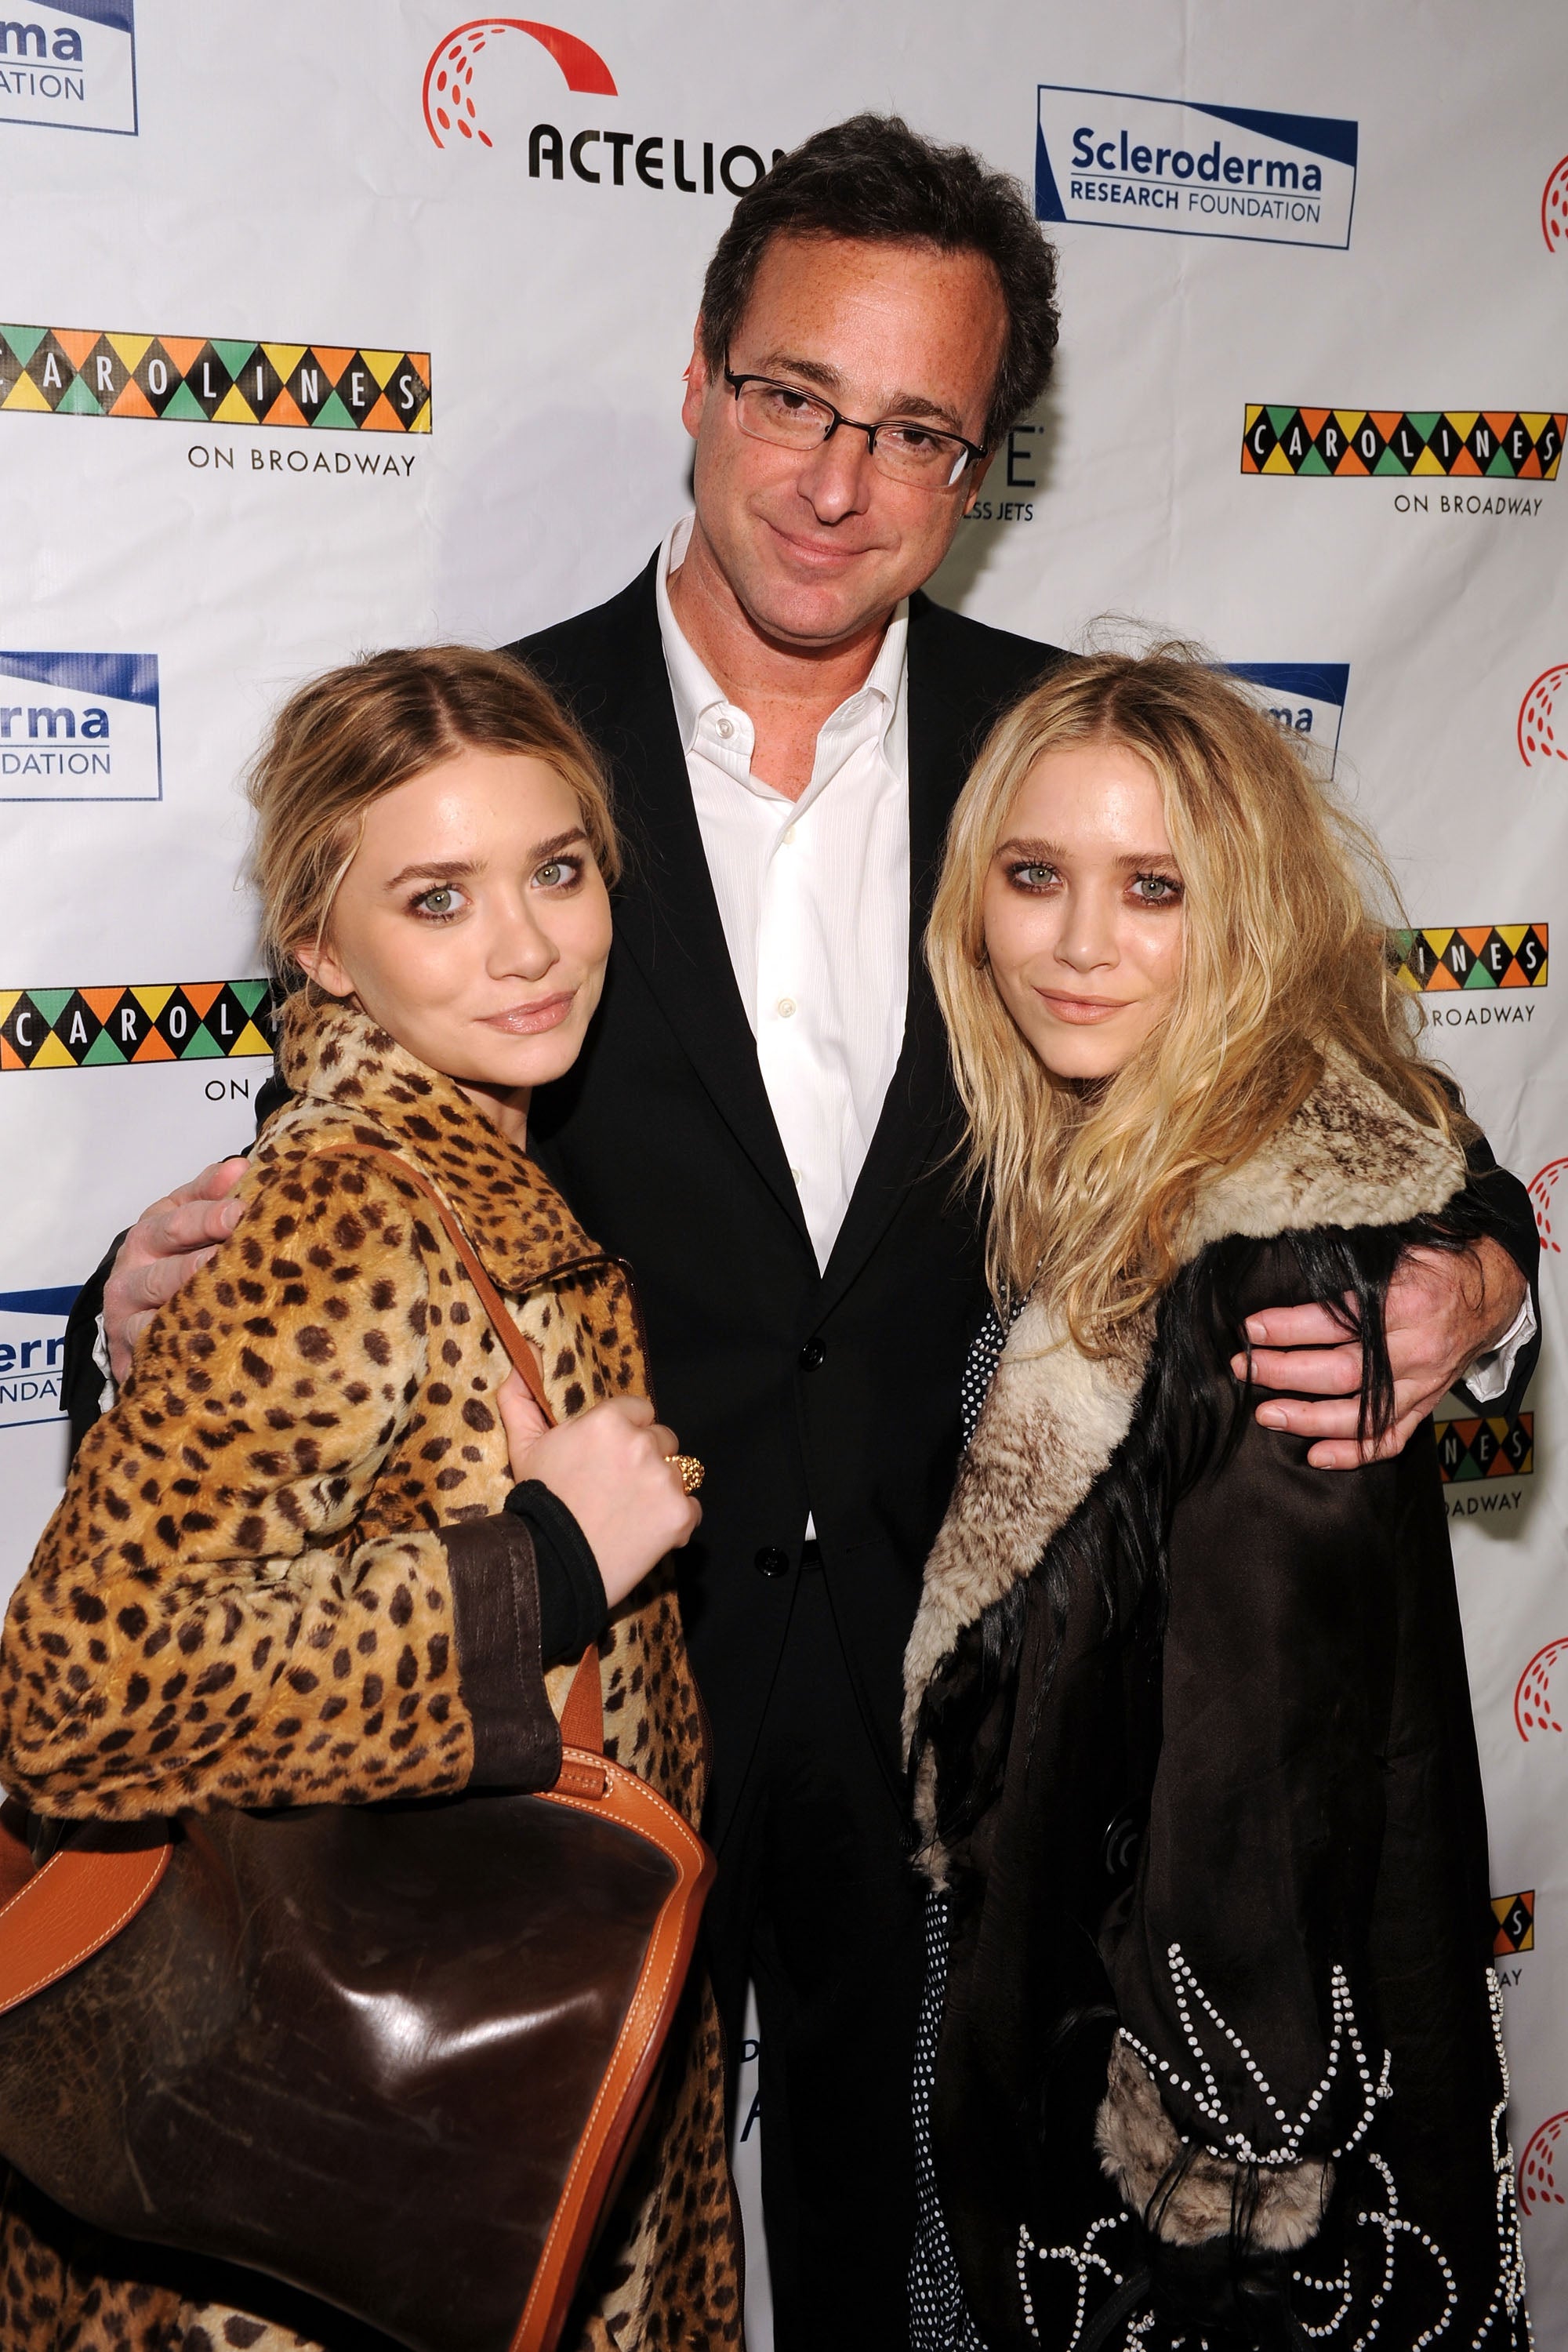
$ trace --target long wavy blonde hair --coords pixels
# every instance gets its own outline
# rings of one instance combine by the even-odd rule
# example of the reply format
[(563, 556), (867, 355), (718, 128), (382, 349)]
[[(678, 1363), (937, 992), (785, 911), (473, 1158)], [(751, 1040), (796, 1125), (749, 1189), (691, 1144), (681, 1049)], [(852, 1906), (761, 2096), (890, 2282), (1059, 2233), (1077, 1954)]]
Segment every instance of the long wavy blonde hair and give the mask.
[[(1345, 809), (1295, 740), (1191, 647), (1165, 645), (1145, 655), (1100, 654), (1065, 665), (997, 723), (955, 807), (925, 945), (969, 1124), (967, 1168), (989, 1195), (987, 1271), (999, 1307), (1043, 1283), (1079, 1346), (1102, 1355), (1176, 1272), (1194, 1197), (1207, 1175), (1243, 1164), (1294, 1112), (1316, 1083), (1331, 1040), (1415, 1117), (1447, 1133), (1454, 1113), (1442, 1082), (1417, 1056), (1418, 1006), (1395, 982), (1386, 942), (1397, 896), (1376, 841)], [(1171, 1012), (1114, 1076), (1091, 1086), (1057, 1078), (1036, 1056), (1005, 1009), (987, 966), (984, 923), (984, 885), (1023, 779), (1046, 752), (1094, 740), (1126, 747), (1152, 771), (1185, 892), (1182, 966)]]

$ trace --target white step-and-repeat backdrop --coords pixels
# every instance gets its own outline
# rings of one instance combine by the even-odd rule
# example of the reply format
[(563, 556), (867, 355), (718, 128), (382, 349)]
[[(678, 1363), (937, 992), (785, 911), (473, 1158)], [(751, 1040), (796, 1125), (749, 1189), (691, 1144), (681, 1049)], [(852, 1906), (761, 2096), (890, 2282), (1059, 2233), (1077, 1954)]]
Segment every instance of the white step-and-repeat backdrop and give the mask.
[(0, 826), (6, 894), (0, 958), (0, 1458), (6, 1479), (0, 1588), (23, 1568), (62, 1473), (57, 1370), (65, 1308), (106, 1237), (150, 1198), (246, 1138), (268, 1048), (235, 780), (272, 704), (301, 677), (366, 647), (451, 636), (494, 644), (601, 600), (637, 571), (688, 496), (679, 402), (703, 264), (734, 199), (781, 147), (858, 106), (889, 108), (1020, 174), (1061, 249), (1066, 331), (1057, 386), (1002, 453), (936, 590), (980, 617), (1069, 644), (1109, 610), (1194, 635), (1247, 674), (1279, 722), (1323, 745), (1395, 856), (1414, 924), (1405, 971), (1501, 1157), (1531, 1181), (1544, 1241), (1545, 1363), (1517, 1421), (1449, 1419), (1442, 1442), (1492, 1823), (1492, 1879), (1538, 2340), (1568, 2340), (1568, 1607), (1563, 1238), (1568, 1223), (1568, 1046), (1554, 1029), (1547, 952), (1568, 866), (1568, 485), (1558, 479), (1568, 384), (1568, 35), (1558, 0), (1479, 11), (1464, 0), (1217, 0), (1069, 7), (1056, 0), (805, 0), (777, 13), (716, 0), (552, 0), (560, 22), (458, 17), (441, 0), (16, 0), (0, 29), (0, 142), (8, 210), (0, 341)]

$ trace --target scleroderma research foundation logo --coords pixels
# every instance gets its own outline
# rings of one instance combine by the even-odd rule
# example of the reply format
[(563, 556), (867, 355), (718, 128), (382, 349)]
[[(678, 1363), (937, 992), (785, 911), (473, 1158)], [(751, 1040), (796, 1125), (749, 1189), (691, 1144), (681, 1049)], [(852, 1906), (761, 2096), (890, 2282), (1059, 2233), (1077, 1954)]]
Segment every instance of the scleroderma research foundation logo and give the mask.
[(402, 351), (7, 324), (0, 328), (0, 413), (100, 417), (321, 430), (428, 433), (431, 425), (430, 354)]

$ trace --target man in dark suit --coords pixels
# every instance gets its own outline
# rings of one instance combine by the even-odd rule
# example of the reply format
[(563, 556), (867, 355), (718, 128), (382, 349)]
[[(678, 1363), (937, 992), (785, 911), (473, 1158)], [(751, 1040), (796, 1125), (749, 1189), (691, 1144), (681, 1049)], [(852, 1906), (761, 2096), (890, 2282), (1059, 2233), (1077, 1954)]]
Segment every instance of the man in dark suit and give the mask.
[[(957, 1453), (960, 1370), (984, 1305), (975, 1203), (955, 1192), (956, 1108), (921, 942), (946, 821), (972, 755), (995, 715), (1063, 656), (941, 609), (923, 595), (1001, 439), (1044, 389), (1056, 337), (1052, 258), (1016, 186), (887, 121), (862, 117), (807, 142), (741, 201), (709, 271), (684, 413), (696, 443), (695, 511), (620, 596), (514, 647), (559, 690), (606, 757), (629, 852), (603, 1009), (577, 1069), (532, 1106), (530, 1142), (595, 1234), (634, 1263), (664, 1414), (708, 1466), (702, 1529), (680, 1564), (684, 1611), (714, 1738), (711, 1834), (721, 1857), (708, 1948), (734, 2051), (752, 1979), (763, 2033), (763, 2185), (779, 2345), (868, 2351), (905, 2342), (913, 2193), (908, 2080), (922, 1967), (919, 1903), (905, 1868), (898, 1727), (901, 1654)], [(1404, 1433), (1515, 1317), (1525, 1284), (1507, 1248), (1487, 1247), (1468, 1300), (1450, 1264), (1412, 1268), (1394, 1287), (1390, 1318)], [(1295, 1310), (1256, 1336), (1305, 1349), (1263, 1368), (1323, 1402), (1277, 1407), (1342, 1466), (1353, 1459), (1359, 1357), (1314, 1310)], [(110, 1281), (108, 1320), (116, 1349), (226, 1214), (221, 1174), (144, 1218)], [(1515, 1255), (1528, 1261), (1534, 1227), (1516, 1186), (1501, 1217)]]

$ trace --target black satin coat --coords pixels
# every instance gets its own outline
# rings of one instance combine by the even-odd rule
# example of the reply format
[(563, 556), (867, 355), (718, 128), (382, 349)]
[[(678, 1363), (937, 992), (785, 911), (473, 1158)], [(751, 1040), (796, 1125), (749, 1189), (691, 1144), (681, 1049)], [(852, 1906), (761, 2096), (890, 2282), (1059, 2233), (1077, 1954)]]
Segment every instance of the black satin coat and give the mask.
[[(1098, 2162), (1093, 2136), (1117, 2024), (1141, 2047), (1179, 2133), (1212, 2147), (1216, 2109), (1262, 2153), (1281, 2147), (1281, 2116), (1306, 2118), (1298, 2155), (1336, 2158), (1338, 2182), (1321, 2232), (1300, 2255), (1294, 2308), (1329, 2352), (1525, 2345), (1517, 2239), (1490, 1950), (1486, 1829), (1458, 1611), (1430, 1423), (1395, 1460), (1333, 1475), (1306, 1466), (1307, 1443), (1259, 1428), (1248, 1392), (1233, 1424), (1222, 1406), (1238, 1315), (1321, 1295), (1294, 1239), (1211, 1245), (1169, 1294), (1133, 1429), (1022, 1590), (967, 1629), (952, 1671), (977, 1676), (1000, 1610), (1023, 1602), (1016, 1700), (991, 1704), (963, 1770), (995, 1769), (998, 1792), (956, 1850), (951, 1967), (931, 2116), (938, 2184), (969, 2305), (990, 2352), (1067, 2352), (1100, 2307), (1137, 2261), (1136, 2229)], [(1162, 1549), (1165, 1596), (1138, 1569)]]

